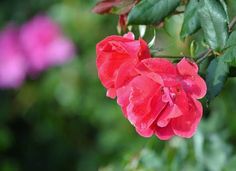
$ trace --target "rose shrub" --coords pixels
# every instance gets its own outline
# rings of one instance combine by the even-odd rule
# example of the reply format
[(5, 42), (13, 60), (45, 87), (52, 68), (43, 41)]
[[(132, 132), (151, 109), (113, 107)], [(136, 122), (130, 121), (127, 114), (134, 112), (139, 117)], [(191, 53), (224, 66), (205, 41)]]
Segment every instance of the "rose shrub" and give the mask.
[(125, 116), (135, 127), (137, 132), (142, 136), (149, 137), (155, 134), (159, 139), (166, 140), (176, 135), (187, 138), (192, 137), (195, 132), (201, 118), (203, 111), (201, 103), (197, 100), (205, 96), (207, 88), (205, 82), (198, 74), (198, 66), (193, 62), (184, 58), (178, 63), (175, 65), (166, 59), (158, 58), (150, 58), (150, 55), (148, 47), (142, 39), (135, 41), (132, 34), (129, 33), (122, 38), (118, 36), (111, 36), (97, 44), (97, 60), (98, 74), (102, 83), (107, 89), (107, 95), (113, 98), (117, 95), (117, 103), (120, 105)]

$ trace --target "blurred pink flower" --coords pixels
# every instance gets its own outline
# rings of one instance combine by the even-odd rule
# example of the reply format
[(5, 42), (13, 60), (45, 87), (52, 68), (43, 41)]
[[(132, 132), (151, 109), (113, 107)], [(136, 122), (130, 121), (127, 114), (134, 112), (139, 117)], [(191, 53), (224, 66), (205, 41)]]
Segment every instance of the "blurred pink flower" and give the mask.
[(0, 32), (0, 87), (3, 88), (14, 88), (19, 87), (22, 83), (25, 77), (26, 73), (26, 68), (24, 56), (18, 43), (18, 29), (13, 26), (8, 26)]
[(62, 34), (58, 25), (47, 16), (36, 16), (30, 21), (24, 25), (22, 27), (20, 31), (20, 42), (26, 56), (29, 68), (29, 73), (34, 72), (32, 73), (39, 72), (51, 66), (62, 64), (74, 56), (74, 46), (72, 42)]

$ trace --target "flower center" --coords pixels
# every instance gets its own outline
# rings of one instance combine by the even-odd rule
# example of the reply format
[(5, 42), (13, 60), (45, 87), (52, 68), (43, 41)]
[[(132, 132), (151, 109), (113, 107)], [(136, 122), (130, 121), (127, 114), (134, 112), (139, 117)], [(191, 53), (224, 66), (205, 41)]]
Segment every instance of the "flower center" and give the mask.
[(176, 94), (172, 92), (171, 91), (169, 87), (165, 87), (161, 90), (163, 90), (162, 101), (168, 103), (169, 103), (170, 106), (173, 106), (175, 97), (176, 97)]

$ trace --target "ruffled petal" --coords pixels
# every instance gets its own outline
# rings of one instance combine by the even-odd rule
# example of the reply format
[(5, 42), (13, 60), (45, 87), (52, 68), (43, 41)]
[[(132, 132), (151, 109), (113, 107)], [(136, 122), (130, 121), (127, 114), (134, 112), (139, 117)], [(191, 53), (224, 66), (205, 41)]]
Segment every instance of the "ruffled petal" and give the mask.
[(191, 61), (186, 59), (187, 58), (183, 58), (178, 64), (177, 62), (177, 69), (180, 75), (196, 75), (198, 71), (198, 67), (196, 63), (192, 62)]
[(175, 135), (172, 129), (170, 124), (166, 125), (168, 126), (161, 128), (163, 127), (159, 127), (157, 126), (156, 125), (155, 130), (154, 132), (157, 137), (162, 140), (168, 140), (174, 136)]
[(183, 78), (182, 84), (184, 89), (186, 89), (184, 90), (193, 96), (191, 97), (198, 99), (202, 98), (206, 95), (207, 87), (205, 82), (200, 76), (196, 75), (195, 76), (191, 76), (190, 78), (190, 76)]
[(172, 128), (175, 134), (182, 137), (188, 138), (192, 137), (195, 132), (198, 125), (202, 116), (202, 107), (201, 103), (196, 100), (192, 99), (189, 99), (189, 110), (181, 116), (172, 120), (171, 123)]
[(161, 99), (161, 91), (159, 90), (157, 90), (157, 92), (151, 99), (149, 106), (151, 110), (151, 111), (147, 113), (142, 117), (141, 116), (136, 125), (136, 127), (144, 128), (147, 128), (151, 126), (160, 114), (165, 108), (167, 104), (168, 103), (163, 102)]
[(125, 34), (124, 33), (123, 37), (131, 40), (134, 40), (135, 38), (134, 34), (131, 32), (129, 32)]
[(127, 85), (122, 87), (116, 90), (118, 91), (116, 91), (117, 97), (117, 101), (118, 105), (120, 105), (125, 116), (126, 118), (127, 116), (127, 107), (129, 104), (129, 98), (131, 90), (131, 86), (129, 85)]
[(129, 104), (127, 107), (127, 112), (129, 121), (133, 124), (136, 125), (140, 118), (144, 116), (151, 111), (151, 107), (150, 104), (152, 96), (155, 94), (155, 90), (159, 89), (158, 88), (158, 84), (157, 84), (150, 79), (144, 76), (137, 76), (130, 82), (131, 88), (131, 92), (129, 98)]
[(134, 77), (138, 75), (137, 71), (133, 68), (135, 68), (135, 64), (130, 62), (128, 62), (120, 66), (120, 69), (118, 71), (115, 83), (115, 88), (119, 88), (123, 86), (128, 84)]
[[(97, 59), (98, 73), (98, 75), (101, 81), (104, 86), (104, 87), (109, 88), (112, 86), (114, 87), (114, 82), (116, 78), (119, 67), (126, 61), (129, 62), (129, 56), (124, 55), (116, 53), (115, 53), (111, 55), (104, 53), (100, 55), (99, 55)], [(101, 62), (99, 62), (101, 57), (105, 59)], [(121, 56), (123, 57), (119, 58)]]
[(138, 70), (143, 71), (150, 71), (160, 74), (174, 74), (175, 76), (176, 72), (176, 69), (174, 65), (169, 61), (165, 59), (159, 58), (150, 58), (142, 60), (138, 66), (137, 67)]
[(182, 112), (177, 105), (173, 104), (175, 105), (171, 106), (167, 105), (167, 106), (160, 115), (160, 116), (157, 120), (157, 125), (158, 127), (162, 127), (162, 128), (167, 126), (171, 120), (173, 118), (174, 118), (178, 117), (182, 115)]
[(140, 61), (144, 59), (151, 58), (150, 50), (149, 49), (148, 45), (144, 40), (140, 38), (139, 40), (140, 44), (140, 49), (138, 53), (138, 56)]
[(116, 89), (112, 88), (109, 88), (107, 91), (106, 96), (112, 98), (113, 100), (116, 96)]
[(151, 137), (153, 135), (154, 131), (153, 129), (149, 128), (144, 129), (140, 129), (136, 127), (136, 130), (138, 134), (144, 137)]

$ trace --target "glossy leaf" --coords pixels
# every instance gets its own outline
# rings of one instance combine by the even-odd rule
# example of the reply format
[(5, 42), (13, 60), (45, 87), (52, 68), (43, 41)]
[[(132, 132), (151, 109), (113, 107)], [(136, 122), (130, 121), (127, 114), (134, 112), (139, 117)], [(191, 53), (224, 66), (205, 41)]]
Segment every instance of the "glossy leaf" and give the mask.
[(160, 22), (167, 16), (176, 9), (176, 8), (179, 4), (180, 0), (143, 0), (133, 8), (130, 12), (128, 16), (128, 23), (131, 24), (142, 24), (148, 25), (153, 24), (157, 24)]
[(219, 1), (221, 4), (226, 14), (227, 18), (227, 23), (231, 22), (230, 21), (229, 19), (228, 8), (225, 2), (225, 0), (219, 0)]
[(213, 49), (217, 51), (222, 50), (224, 47), (226, 43), (228, 36), (227, 18), (227, 14), (226, 14), (224, 9), (219, 1), (213, 0), (201, 0), (199, 6), (198, 12), (201, 25), (202, 28), (204, 33), (205, 38), (209, 46)]
[(228, 63), (230, 66), (236, 66), (236, 46), (233, 46), (229, 48), (225, 51), (223, 56), (224, 62)]
[(230, 35), (228, 39), (226, 44), (226, 48), (233, 47), (231, 46), (236, 46), (236, 31), (233, 31)]
[(190, 1), (187, 6), (184, 15), (184, 19), (180, 35), (182, 39), (189, 35), (190, 35), (195, 32), (200, 28), (200, 22), (198, 16), (198, 8), (199, 2), (195, 0), (190, 0)]
[(207, 89), (208, 87), (207, 97), (210, 101), (211, 100), (220, 93), (221, 89), (222, 89), (227, 77), (229, 71), (229, 67), (227, 63), (224, 62), (222, 57), (218, 57), (213, 59), (207, 69), (206, 77)]
[(226, 44), (226, 49), (223, 55), (224, 62), (226, 62), (231, 66), (236, 66), (236, 31), (235, 31), (231, 33), (228, 40)]

